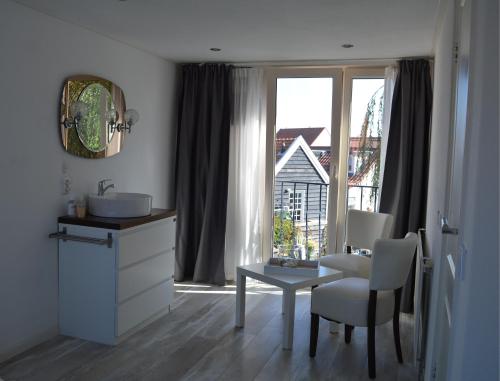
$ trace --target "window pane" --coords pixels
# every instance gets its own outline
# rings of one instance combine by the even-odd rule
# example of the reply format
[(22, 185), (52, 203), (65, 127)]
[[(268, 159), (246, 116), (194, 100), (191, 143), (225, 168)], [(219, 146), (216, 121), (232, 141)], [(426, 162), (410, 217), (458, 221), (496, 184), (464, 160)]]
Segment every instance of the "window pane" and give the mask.
[(384, 78), (364, 79), (359, 78), (352, 81), (352, 97), (350, 115), (350, 128), (348, 170), (348, 186), (347, 209), (351, 208), (368, 211), (376, 211), (378, 207), (380, 162), (380, 154), (384, 98)]
[(327, 218), (331, 133), (333, 78), (277, 78), (276, 119), (276, 141), (274, 203), (274, 232), (273, 255), (302, 259), (317, 259), (319, 255), (324, 254), (327, 235)]

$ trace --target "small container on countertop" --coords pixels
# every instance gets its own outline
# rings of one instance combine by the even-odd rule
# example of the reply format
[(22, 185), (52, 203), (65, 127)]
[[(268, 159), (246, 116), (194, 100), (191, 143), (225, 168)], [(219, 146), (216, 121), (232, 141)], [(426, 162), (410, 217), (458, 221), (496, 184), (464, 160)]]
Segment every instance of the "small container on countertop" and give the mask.
[(85, 218), (86, 214), (86, 204), (85, 199), (79, 199), (76, 203), (76, 217), (79, 218)]

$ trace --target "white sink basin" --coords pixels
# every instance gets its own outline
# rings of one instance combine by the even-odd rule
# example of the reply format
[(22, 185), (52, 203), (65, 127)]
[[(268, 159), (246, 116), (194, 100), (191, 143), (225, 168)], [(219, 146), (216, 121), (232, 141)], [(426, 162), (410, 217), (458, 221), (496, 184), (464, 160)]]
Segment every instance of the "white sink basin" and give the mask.
[(102, 196), (95, 194), (90, 194), (88, 198), (89, 204), (89, 213), (92, 215), (102, 217), (127, 218), (147, 216), (151, 214), (152, 200), (152, 196), (147, 194), (133, 193), (107, 193)]

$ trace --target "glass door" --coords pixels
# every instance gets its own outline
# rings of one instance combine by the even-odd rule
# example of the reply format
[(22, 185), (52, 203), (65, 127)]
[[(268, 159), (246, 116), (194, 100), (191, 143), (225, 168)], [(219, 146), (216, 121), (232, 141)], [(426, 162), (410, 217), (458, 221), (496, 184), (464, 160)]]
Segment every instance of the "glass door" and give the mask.
[(267, 226), (269, 234), (267, 246), (271, 255), (288, 258), (314, 260), (327, 253), (330, 247), (336, 248), (336, 222), (338, 198), (338, 185), (337, 172), (339, 155), (342, 85), (342, 71), (338, 69), (319, 69), (288, 68), (271, 70), (268, 74), (268, 116), (266, 192), (267, 217), (270, 222)]
[(347, 170), (348, 181), (347, 196), (347, 210), (352, 208), (365, 211), (377, 211), (380, 185), (380, 162), (383, 112), (384, 106), (384, 78), (353, 78), (350, 117), (348, 165)]
[[(340, 169), (341, 179), (339, 192), (345, 195), (344, 204), (338, 211), (337, 222), (337, 236), (344, 238), (346, 214), (348, 209), (356, 209), (366, 211), (377, 211), (380, 197), (381, 178), (381, 155), (383, 143), (384, 132), (384, 68), (351, 68), (344, 71), (344, 94), (342, 132), (343, 132), (341, 150)], [(338, 251), (342, 250), (342, 246), (337, 246)]]

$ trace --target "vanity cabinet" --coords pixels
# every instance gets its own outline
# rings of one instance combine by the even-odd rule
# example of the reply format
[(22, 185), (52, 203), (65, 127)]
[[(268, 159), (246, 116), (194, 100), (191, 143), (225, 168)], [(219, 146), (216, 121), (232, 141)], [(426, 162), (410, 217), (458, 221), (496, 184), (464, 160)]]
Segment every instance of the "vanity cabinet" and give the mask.
[(59, 328), (61, 334), (106, 344), (114, 345), (127, 336), (169, 312), (173, 298), (174, 288), (173, 282), (175, 258), (175, 228), (176, 222), (175, 211), (169, 210), (153, 209), (151, 216), (129, 219), (100, 218), (91, 216), (81, 219), (70, 217), (60, 217), (58, 226), (59, 250)]

